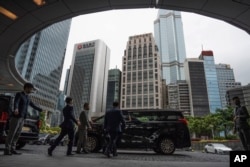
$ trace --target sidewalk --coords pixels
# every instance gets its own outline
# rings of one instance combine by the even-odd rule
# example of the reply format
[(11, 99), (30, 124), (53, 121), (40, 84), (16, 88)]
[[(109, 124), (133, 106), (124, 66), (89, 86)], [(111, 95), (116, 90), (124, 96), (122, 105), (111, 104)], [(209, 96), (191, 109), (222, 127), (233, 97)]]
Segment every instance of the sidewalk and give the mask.
[(78, 167), (82, 167), (86, 166), (91, 167), (167, 167), (183, 167), (181, 166), (190, 167), (229, 167), (229, 163), (223, 162), (202, 162), (168, 161), (162, 161), (140, 160), (134, 160), (122, 159), (118, 157), (112, 158), (108, 158), (101, 154), (96, 157), (88, 158), (90, 157), (84, 157), (84, 155), (76, 155), (69, 157), (63, 154), (54, 155), (50, 157), (44, 154), (31, 154), (25, 153), (21, 155), (4, 156), (2, 153), (0, 156), (0, 167), (16, 167), (20, 166), (31, 167), (71, 167), (69, 166)]

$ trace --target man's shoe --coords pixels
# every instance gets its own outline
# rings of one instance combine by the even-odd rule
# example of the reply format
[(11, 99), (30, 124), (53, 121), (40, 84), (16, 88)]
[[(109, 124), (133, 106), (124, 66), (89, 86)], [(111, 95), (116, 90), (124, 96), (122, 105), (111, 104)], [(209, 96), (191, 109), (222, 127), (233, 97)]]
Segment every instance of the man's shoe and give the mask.
[(113, 157), (115, 157), (119, 155), (117, 153), (113, 153)]
[(76, 154), (70, 153), (65, 154), (68, 156), (72, 156)]
[(4, 150), (4, 155), (12, 155), (12, 153), (8, 150)]
[(14, 150), (12, 150), (11, 153), (15, 155), (21, 155), (23, 153), (17, 152)]
[(52, 156), (52, 151), (49, 147), (48, 149), (48, 155), (51, 156)]
[(76, 154), (81, 154), (81, 152), (80, 151), (76, 151)]
[(84, 150), (82, 150), (82, 153), (88, 154), (89, 152), (90, 151)]
[(111, 154), (107, 152), (103, 153), (109, 158), (111, 157)]

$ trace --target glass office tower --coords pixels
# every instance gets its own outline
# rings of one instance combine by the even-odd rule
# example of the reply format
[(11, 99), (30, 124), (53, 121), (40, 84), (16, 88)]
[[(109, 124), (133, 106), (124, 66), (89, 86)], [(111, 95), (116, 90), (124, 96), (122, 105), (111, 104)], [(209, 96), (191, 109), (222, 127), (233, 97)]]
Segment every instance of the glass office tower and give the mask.
[[(30, 82), (34, 84), (37, 89), (37, 91), (31, 95), (32, 100), (43, 108), (51, 113), (56, 110), (58, 94), (59, 90), (62, 71), (65, 55), (65, 51), (67, 44), (71, 22), (71, 19), (56, 23), (40, 31), (35, 34), (22, 44), (17, 53), (16, 58), (16, 67), (23, 78)], [(50, 123), (50, 121), (47, 122)]]
[(84, 103), (88, 102), (90, 105), (89, 117), (96, 117), (100, 116), (104, 114), (106, 110), (107, 87), (108, 79), (108, 73), (110, 57), (110, 50), (104, 42), (100, 40), (95, 40), (76, 44), (75, 43), (72, 63), (70, 70), (69, 78), (68, 83), (67, 94), (73, 98), (74, 102), (74, 108), (77, 118), (83, 109)]
[(207, 89), (205, 72), (204, 65), (204, 61), (197, 58), (189, 58), (185, 60), (184, 65), (185, 70), (186, 80), (189, 86), (190, 114), (192, 116), (204, 116), (210, 113), (209, 104), (208, 93)]
[(220, 96), (223, 109), (224, 108), (226, 108), (228, 104), (227, 105), (226, 95), (226, 91), (233, 88), (240, 87), (241, 85), (241, 83), (240, 82), (236, 82), (235, 79), (234, 72), (232, 68), (231, 68), (229, 64), (216, 64), (216, 68), (217, 76), (219, 86)]
[(116, 68), (117, 69), (110, 69), (108, 73), (108, 83), (107, 94), (107, 98), (106, 109), (108, 110), (112, 108), (113, 108), (113, 102), (116, 101), (120, 102), (120, 95), (121, 79), (121, 72), (120, 70)]
[(211, 113), (215, 113), (216, 109), (221, 109), (222, 107), (221, 103), (220, 94), (218, 82), (216, 70), (213, 53), (212, 51), (202, 51), (200, 56), (198, 58), (204, 61), (205, 78), (206, 78), (207, 89), (209, 101), (210, 111)]
[(186, 56), (185, 45), (184, 40), (183, 27), (181, 17), (181, 13), (177, 11), (166, 10), (160, 9), (158, 13), (157, 19), (154, 22), (154, 34), (157, 46), (158, 46), (162, 64), (162, 75), (163, 79), (165, 79), (167, 84), (171, 83), (175, 83), (178, 80), (185, 80), (185, 78), (183, 64), (185, 60)]

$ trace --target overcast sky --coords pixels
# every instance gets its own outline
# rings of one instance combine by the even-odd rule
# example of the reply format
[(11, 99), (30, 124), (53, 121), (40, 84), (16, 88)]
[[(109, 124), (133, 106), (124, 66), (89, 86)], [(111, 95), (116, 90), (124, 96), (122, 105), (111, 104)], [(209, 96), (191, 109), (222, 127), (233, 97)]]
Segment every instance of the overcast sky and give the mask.
[[(121, 69), (122, 62), (122, 58), (129, 36), (137, 35), (147, 33), (154, 33), (154, 21), (157, 17), (158, 9), (130, 9), (128, 10), (116, 10), (84, 15), (73, 18), (70, 31), (67, 48), (65, 60), (60, 89), (62, 90), (64, 84), (66, 71), (71, 64), (74, 44), (99, 39), (103, 40), (111, 50), (110, 63), (110, 68), (117, 68)], [(214, 54), (215, 62), (217, 64), (221, 63), (226, 64), (230, 64), (234, 71), (236, 81), (240, 82), (244, 85), (250, 83), (250, 75), (248, 74), (250, 69), (250, 36), (244, 31), (223, 21), (199, 15), (193, 13), (181, 12), (182, 18), (186, 51), (186, 58), (197, 58), (200, 54), (203, 46), (203, 50), (212, 50)]]

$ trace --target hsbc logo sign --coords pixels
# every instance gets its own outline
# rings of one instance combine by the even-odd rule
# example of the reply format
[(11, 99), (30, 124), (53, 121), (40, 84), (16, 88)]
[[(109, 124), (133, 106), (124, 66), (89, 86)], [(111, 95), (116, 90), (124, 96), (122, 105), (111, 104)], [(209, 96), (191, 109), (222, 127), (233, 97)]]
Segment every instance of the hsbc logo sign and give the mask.
[(95, 46), (95, 42), (91, 42), (89, 43), (79, 44), (77, 45), (77, 49), (80, 50), (86, 48), (94, 47)]

